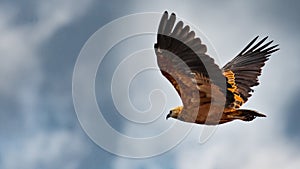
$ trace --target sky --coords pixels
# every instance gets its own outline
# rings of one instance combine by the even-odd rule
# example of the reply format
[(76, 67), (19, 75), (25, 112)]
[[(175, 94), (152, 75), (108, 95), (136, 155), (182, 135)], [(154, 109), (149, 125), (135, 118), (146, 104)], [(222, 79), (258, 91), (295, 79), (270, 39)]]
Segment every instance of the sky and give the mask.
[[(55, 168), (70, 169), (128, 168), (133, 169), (150, 169), (171, 168), (178, 169), (201, 168), (212, 169), (235, 168), (282, 168), (295, 169), (300, 167), (300, 115), (297, 107), (300, 102), (300, 81), (298, 77), (300, 59), (298, 55), (300, 22), (300, 2), (295, 0), (281, 1), (245, 1), (233, 0), (223, 1), (219, 0), (209, 1), (147, 1), (131, 0), (126, 2), (114, 0), (110, 1), (80, 0), (75, 2), (70, 0), (39, 1), (1, 0), (0, 5), (0, 150), (0, 168), (7, 169), (51, 169)], [(262, 37), (267, 36), (280, 46), (280, 51), (271, 56), (259, 79), (261, 83), (255, 90), (254, 94), (243, 107), (257, 110), (266, 114), (267, 118), (255, 120), (247, 123), (238, 121), (216, 127), (206, 128), (205, 126), (181, 123), (174, 120), (165, 120), (166, 113), (172, 108), (181, 104), (179, 99), (171, 85), (160, 75), (156, 68), (153, 46), (160, 15), (165, 10), (176, 13), (178, 17), (191, 25), (208, 47), (208, 54), (213, 57), (219, 65), (223, 65), (236, 55), (253, 38), (258, 35)], [(95, 125), (95, 130), (88, 132), (85, 124), (93, 124), (93, 118), (86, 112), (87, 121), (81, 120), (74, 93), (74, 73), (80, 57), (85, 56), (83, 50), (94, 38), (100, 45), (94, 49), (100, 52), (120, 34), (132, 31), (134, 35), (136, 27), (147, 33), (139, 34), (121, 39), (110, 48), (100, 64), (84, 58), (84, 67), (80, 70), (87, 71), (94, 66), (98, 66), (96, 74), (83, 74), (79, 80), (80, 88), (89, 89), (88, 78), (94, 75), (95, 97), (105, 120), (116, 131), (135, 140), (125, 146), (123, 138), (117, 139), (104, 135), (102, 124)], [(137, 13), (144, 18), (146, 13), (151, 14), (151, 18), (130, 25), (128, 20), (121, 25), (109, 30), (108, 34), (101, 34), (101, 30), (110, 26), (114, 23), (121, 23), (119, 18)], [(109, 143), (110, 149), (105, 149), (98, 143), (103, 140)], [(207, 139), (201, 142), (204, 131), (212, 131)], [(159, 136), (159, 141), (146, 145), (155, 136)], [(85, 103), (83, 107), (89, 109), (89, 101), (79, 97)], [(131, 78), (128, 88), (121, 88), (127, 84), (127, 77)], [(98, 136), (96, 140), (91, 138), (92, 133)], [(150, 68), (140, 72), (143, 67)], [(113, 154), (110, 150), (118, 153)]]

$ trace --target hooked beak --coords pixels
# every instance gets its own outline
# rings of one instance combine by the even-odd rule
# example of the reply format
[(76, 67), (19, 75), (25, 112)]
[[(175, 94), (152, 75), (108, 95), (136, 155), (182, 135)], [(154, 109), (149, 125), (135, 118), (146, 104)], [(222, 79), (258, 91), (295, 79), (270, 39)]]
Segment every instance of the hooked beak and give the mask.
[(166, 120), (171, 117), (171, 110), (170, 113), (166, 116)]

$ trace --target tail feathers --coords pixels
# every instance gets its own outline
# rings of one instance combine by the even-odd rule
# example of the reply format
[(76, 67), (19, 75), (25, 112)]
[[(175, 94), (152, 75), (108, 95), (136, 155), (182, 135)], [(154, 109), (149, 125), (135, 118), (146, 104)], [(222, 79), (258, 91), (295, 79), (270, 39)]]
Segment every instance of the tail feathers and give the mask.
[(262, 114), (252, 110), (240, 109), (239, 109), (235, 111), (234, 116), (235, 119), (239, 119), (245, 121), (251, 121), (255, 119), (257, 117), (266, 117), (266, 115)]

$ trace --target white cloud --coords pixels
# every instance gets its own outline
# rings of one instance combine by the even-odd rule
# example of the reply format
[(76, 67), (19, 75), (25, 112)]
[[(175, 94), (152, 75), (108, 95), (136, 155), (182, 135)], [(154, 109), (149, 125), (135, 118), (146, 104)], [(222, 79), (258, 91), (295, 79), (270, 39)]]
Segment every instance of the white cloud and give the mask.
[(0, 94), (4, 97), (12, 99), (21, 106), (20, 109), (25, 125), (21, 135), (14, 134), (14, 140), (12, 141), (5, 138), (1, 138), (1, 144), (6, 145), (2, 147), (0, 155), (1, 159), (0, 168), (41, 168), (49, 166), (53, 168), (61, 168), (62, 165), (67, 169), (76, 168), (81, 153), (85, 152), (82, 148), (83, 142), (76, 133), (65, 131), (49, 132), (45, 131), (38, 126), (38, 105), (39, 98), (38, 94), (44, 77), (40, 63), (43, 58), (43, 53), (39, 53), (39, 49), (43, 45), (59, 30), (84, 15), (93, 0), (83, 0), (74, 2), (70, 0), (58, 1), (45, 1), (36, 1), (35, 5), (32, 9), (37, 11), (32, 12), (38, 20), (28, 23), (16, 23), (19, 14), (23, 14), (19, 11), (18, 4), (5, 6), (0, 7), (0, 79)]
[[(18, 92), (15, 89), (17, 84), (15, 82), (19, 80), (25, 80), (24, 71), (33, 70), (37, 65), (37, 60), (33, 57), (35, 50), (31, 45), (30, 36), (27, 35), (28, 32), (26, 27), (15, 27), (13, 23), (15, 19), (17, 10), (12, 7), (8, 8), (2, 8), (0, 11), (0, 38), (1, 36), (0, 43), (0, 49), (1, 49), (0, 53), (1, 57), (0, 70), (0, 79), (2, 82), (0, 85), (0, 90), (1, 94), (10, 94), (15, 91)], [(35, 71), (29, 71), (35, 73)]]
[(38, 82), (35, 80), (41, 78), (40, 72), (39, 63), (43, 56), (43, 55), (37, 52), (40, 46), (50, 38), (57, 31), (84, 14), (92, 1), (89, 0), (85, 1), (78, 1), (74, 3), (70, 0), (66, 0), (64, 1), (37, 1), (37, 4), (34, 9), (36, 10), (38, 20), (35, 22), (22, 25), (16, 25), (15, 22), (17, 18), (18, 8), (13, 6), (9, 6), (1, 7), (0, 14), (0, 53), (1, 57), (0, 70), (0, 78), (1, 82), (0, 91), (3, 94), (7, 94), (11, 95), (13, 91), (18, 92), (20, 91), (15, 89), (16, 85), (21, 85), (15, 82), (22, 81), (28, 82), (29, 80), (31, 85)]
[(32, 136), (17, 141), (13, 141), (14, 145), (7, 147), (5, 151), (3, 156), (1, 168), (6, 169), (21, 168), (25, 169), (40, 168), (57, 168), (72, 169), (77, 168), (80, 163), (80, 160), (85, 154), (84, 148), (85, 146), (82, 139), (80, 135), (67, 131), (56, 131), (58, 132), (48, 133), (42, 132), (36, 133)]
[[(193, 143), (189, 144), (194, 146), (187, 146), (189, 145), (184, 143), (177, 155), (176, 161), (178, 168), (183, 168), (187, 169), (192, 168), (249, 168), (255, 168), (259, 167), (266, 168), (293, 168), (298, 165), (299, 165), (300, 153), (295, 150), (295, 145), (287, 143), (289, 141), (281, 137), (280, 133), (272, 128), (267, 128), (261, 129), (262, 126), (258, 126), (254, 123), (250, 124), (242, 124), (240, 125), (232, 125), (230, 124), (219, 128), (217, 132), (210, 141), (205, 144), (201, 145)], [(197, 140), (192, 140), (185, 142), (188, 143), (194, 142)]]

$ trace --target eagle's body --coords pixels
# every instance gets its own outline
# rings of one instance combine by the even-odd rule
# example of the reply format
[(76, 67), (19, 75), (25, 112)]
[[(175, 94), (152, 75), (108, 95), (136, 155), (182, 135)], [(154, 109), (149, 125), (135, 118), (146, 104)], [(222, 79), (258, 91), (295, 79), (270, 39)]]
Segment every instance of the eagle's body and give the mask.
[(206, 46), (202, 44), (200, 39), (195, 37), (195, 33), (190, 30), (189, 26), (184, 26), (182, 21), (178, 22), (174, 28), (176, 17), (174, 13), (169, 17), (167, 11), (163, 15), (158, 29), (157, 42), (154, 47), (157, 57), (158, 65), (162, 73), (172, 84), (182, 99), (183, 105), (171, 110), (167, 117), (170, 117), (184, 121), (201, 124), (214, 125), (225, 123), (237, 119), (246, 121), (250, 121), (257, 117), (264, 117), (266, 116), (255, 111), (249, 110), (239, 109), (247, 100), (251, 95), (252, 90), (251, 87), (258, 85), (258, 77), (261, 73), (261, 69), (264, 65), (264, 62), (267, 61), (270, 54), (278, 50), (277, 45), (269, 47), (272, 41), (265, 44), (262, 43), (268, 38), (264, 38), (253, 46), (258, 37), (251, 41), (233, 60), (228, 63), (221, 69), (215, 64), (213, 59), (206, 54)]

